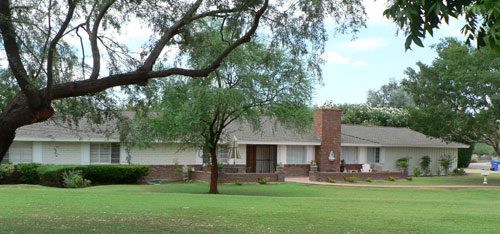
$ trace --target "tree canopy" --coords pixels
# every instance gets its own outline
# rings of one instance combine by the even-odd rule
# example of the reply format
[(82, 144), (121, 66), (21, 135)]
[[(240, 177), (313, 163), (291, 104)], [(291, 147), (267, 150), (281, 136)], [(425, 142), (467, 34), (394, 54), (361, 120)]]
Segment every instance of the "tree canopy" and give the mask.
[(388, 84), (384, 84), (377, 90), (369, 90), (367, 95), (367, 99), (366, 103), (372, 107), (379, 107), (400, 108), (405, 108), (414, 105), (412, 97), (405, 91), (403, 86), (398, 82), (393, 79), (391, 79)]
[[(0, 28), (3, 44), (2, 53), (8, 60), (9, 68), (2, 71), (0, 84), (12, 87), (16, 94), (2, 92), (0, 120), (0, 161), (6, 153), (15, 136), (15, 130), (22, 126), (47, 120), (56, 112), (83, 116), (89, 113), (100, 113), (101, 109), (113, 101), (114, 93), (108, 90), (120, 86), (128, 92), (139, 91), (141, 87), (123, 88), (130, 85), (144, 86), (153, 79), (180, 76), (196, 78), (205, 77), (217, 69), (225, 58), (240, 46), (251, 41), (254, 34), (263, 34), (269, 39), (265, 41), (269, 48), (282, 48), (295, 57), (305, 57), (308, 67), (315, 68), (318, 73), (324, 46), (327, 37), (324, 22), (326, 17), (331, 17), (335, 23), (337, 31), (342, 33), (355, 32), (364, 25), (365, 15), (361, 0), (296, 1), (292, 2), (281, 0), (269, 2), (265, 0), (223, 1), (204, 0), (168, 1), (143, 0), (139, 1), (106, 0), (85, 1), (71, 0), (61, 1), (8, 0), (0, 2)], [(185, 53), (209, 46), (199, 34), (200, 21), (231, 33), (233, 37), (225, 37), (225, 33), (220, 34), (221, 40), (226, 41), (226, 45), (211, 56), (205, 66), (195, 68), (185, 63)], [(125, 37), (134, 25), (144, 27), (143, 33), (149, 34), (149, 39), (142, 44)], [(90, 111), (72, 105), (86, 103)]]
[(408, 111), (402, 108), (380, 107), (373, 107), (366, 104), (335, 104), (331, 101), (324, 104), (342, 110), (342, 124), (367, 125), (381, 126), (398, 127), (409, 127), (409, 120)]
[(457, 1), (439, 0), (424, 1), (418, 0), (396, 0), (391, 2), (390, 7), (383, 12), (387, 18), (392, 19), (407, 36), (405, 48), (410, 49), (412, 42), (417, 45), (423, 47), (422, 39), (429, 35), (433, 36), (434, 30), (439, 29), (441, 24), (445, 23), (449, 23), (450, 18), (456, 18), (465, 17), (466, 23), (461, 30), (467, 37), (467, 45), (473, 40), (476, 40), (478, 48), (486, 46), (488, 44), (498, 53), (500, 53), (500, 1), (492, 0), (461, 0)]
[(438, 57), (429, 65), (418, 62), (418, 71), (408, 67), (407, 73), (408, 77), (403, 83), (414, 98), (416, 107), (410, 109), (411, 122), (415, 123), (416, 129), (429, 135), (462, 142), (473, 143), (485, 143), (493, 147), (499, 155), (500, 133), (498, 118), (500, 120), (500, 98), (497, 93), (500, 88), (499, 72), (500, 68), (500, 57), (490, 48), (485, 48), (478, 50), (454, 39), (447, 39), (435, 46)]

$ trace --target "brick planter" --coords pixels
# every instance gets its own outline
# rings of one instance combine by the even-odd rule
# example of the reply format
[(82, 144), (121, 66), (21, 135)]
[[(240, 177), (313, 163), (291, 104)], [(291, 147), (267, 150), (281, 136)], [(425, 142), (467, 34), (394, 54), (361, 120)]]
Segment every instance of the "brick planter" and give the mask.
[(343, 177), (356, 177), (358, 181), (361, 181), (370, 178), (374, 180), (383, 180), (388, 177), (391, 176), (397, 179), (406, 179), (408, 175), (407, 172), (401, 171), (391, 171), (369, 172), (323, 172), (309, 171), (309, 179), (312, 181), (316, 181), (325, 182), (328, 177), (338, 181), (343, 181)]
[[(176, 175), (175, 170), (176, 172), (176, 167), (180, 167), (181, 170), (183, 166), (183, 165), (149, 165), (150, 169), (148, 175), (143, 179), (146, 181), (158, 180), (171, 181), (181, 181), (182, 179), (182, 174), (178, 175)], [(188, 167), (195, 168), (195, 170), (199, 170), (201, 169), (201, 165), (187, 165)]]
[[(284, 182), (285, 173), (281, 172), (276, 172), (274, 173), (222, 173), (218, 175), (218, 183), (234, 183), (238, 181), (245, 183), (255, 183), (260, 178), (264, 178), (269, 177), (271, 182)], [(202, 171), (190, 171), (190, 179), (197, 182), (210, 182), (210, 178), (211, 174), (210, 172)]]
[(289, 177), (302, 177), (307, 176), (309, 175), (309, 171), (310, 165), (308, 164), (285, 164), (284, 167), (284, 171), (286, 176)]

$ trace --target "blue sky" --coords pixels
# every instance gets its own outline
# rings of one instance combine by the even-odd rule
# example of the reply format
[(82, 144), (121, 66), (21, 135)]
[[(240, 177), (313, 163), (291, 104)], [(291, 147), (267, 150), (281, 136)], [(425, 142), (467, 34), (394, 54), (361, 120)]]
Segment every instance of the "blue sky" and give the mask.
[(327, 100), (331, 100), (335, 103), (365, 103), (367, 91), (371, 89), (377, 89), (382, 85), (388, 83), (391, 78), (398, 80), (404, 79), (404, 72), (409, 66), (414, 68), (419, 60), (429, 65), (437, 55), (431, 47), (431, 45), (438, 43), (440, 39), (447, 37), (456, 37), (465, 41), (464, 36), (459, 33), (464, 23), (457, 20), (450, 21), (450, 25), (441, 25), (441, 29), (437, 30), (432, 38), (425, 38), (424, 43), (424, 49), (412, 44), (412, 50), (405, 51), (404, 46), (406, 38), (402, 32), (396, 35), (397, 25), (382, 16), (385, 1), (365, 0), (368, 17), (367, 28), (362, 29), (358, 35), (356, 40), (352, 40), (353, 35), (335, 35), (333, 27), (328, 28), (329, 39), (326, 45), (324, 57), (327, 61), (323, 68), (323, 85), (318, 85), (313, 100), (314, 105), (323, 105)]

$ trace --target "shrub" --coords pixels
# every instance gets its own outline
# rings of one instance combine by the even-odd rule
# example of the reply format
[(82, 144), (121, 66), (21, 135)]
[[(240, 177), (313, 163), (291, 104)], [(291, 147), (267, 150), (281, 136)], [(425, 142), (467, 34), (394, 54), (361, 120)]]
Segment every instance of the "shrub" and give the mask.
[(2, 163), (4, 164), (0, 164), (0, 181), (7, 178), (14, 172), (15, 168), (15, 166), (11, 163)]
[(134, 184), (139, 182), (149, 173), (149, 166), (127, 165), (92, 165), (88, 166), (84, 165), (43, 165), (38, 168), (38, 171), (41, 182), (48, 185), (63, 185), (63, 172), (70, 170), (77, 170), (81, 171), (83, 177), (90, 180), (95, 184)]
[(441, 170), (438, 168), (436, 171), (436, 175), (439, 176), (441, 175)]
[(364, 181), (368, 182), (372, 182), (372, 178), (370, 177), (369, 177)]
[(270, 178), (271, 177), (268, 177), (264, 178), (258, 178), (257, 181), (259, 184), (267, 184), (269, 182)]
[(462, 148), (458, 149), (457, 164), (458, 167), (460, 168), (464, 168), (468, 167), (471, 161), (472, 155), (474, 150), (475, 144), (471, 144), (470, 143), (469, 148)]
[(478, 159), (476, 158), (472, 158), (470, 162), (473, 163), (477, 163), (478, 161)]
[(413, 178), (408, 176), (406, 179), (409, 181), (412, 181), (413, 179)]
[(343, 177), (344, 181), (349, 183), (353, 183), (357, 182), (357, 177)]
[(330, 177), (327, 177), (326, 181), (330, 183), (336, 183), (336, 181)]
[(431, 174), (430, 171), (430, 167), (431, 159), (430, 157), (426, 155), (421, 158), (420, 166), (424, 175), (426, 175), (426, 176)]
[(63, 187), (70, 188), (80, 188), (87, 187), (91, 185), (91, 181), (86, 179), (82, 176), (82, 171), (78, 170), (69, 170), (64, 172), (62, 176), (63, 178)]
[(404, 157), (399, 159), (396, 161), (396, 166), (400, 168), (402, 170), (407, 171), (407, 170), (409, 166), (409, 159), (408, 157)]
[(38, 184), (40, 181), (39, 176), (37, 170), (40, 165), (41, 164), (32, 163), (28, 163), (30, 164), (20, 164), (16, 165), (16, 169), (19, 173), (19, 180), (18, 178), (19, 183), (26, 184)]
[(243, 183), (241, 181), (237, 180), (235, 183), (235, 185), (241, 186)]
[(466, 173), (464, 169), (462, 168), (455, 168), (453, 171), (453, 175), (465, 175)]
[(415, 167), (413, 171), (413, 175), (416, 177), (418, 177), (422, 175), (422, 172), (419, 168)]
[(447, 154), (443, 155), (442, 155), (439, 160), (440, 165), (443, 170), (445, 175), (448, 175), (448, 172), (454, 161), (454, 159), (451, 155)]
[(391, 176), (388, 177), (384, 179), (387, 181), (395, 181), (395, 178)]

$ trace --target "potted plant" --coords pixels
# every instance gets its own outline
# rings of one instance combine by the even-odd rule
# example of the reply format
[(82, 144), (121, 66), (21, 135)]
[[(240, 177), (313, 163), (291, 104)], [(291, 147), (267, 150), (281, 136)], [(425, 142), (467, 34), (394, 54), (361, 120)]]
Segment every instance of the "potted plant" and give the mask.
[(407, 157), (403, 157), (405, 158), (401, 158), (396, 161), (396, 166), (400, 168), (400, 170), (404, 170), (403, 171), (407, 172), (409, 165), (409, 158)]
[(340, 171), (343, 172), (345, 171), (345, 162), (343, 158), (341, 161), (340, 167)]
[(283, 172), (284, 170), (284, 165), (280, 162), (277, 166), (276, 170), (279, 172)]
[(217, 164), (217, 169), (219, 173), (222, 173), (223, 172), (224, 164), (225, 163), (219, 162)]
[(315, 160), (311, 160), (310, 167), (310, 171), (317, 171), (317, 165)]

